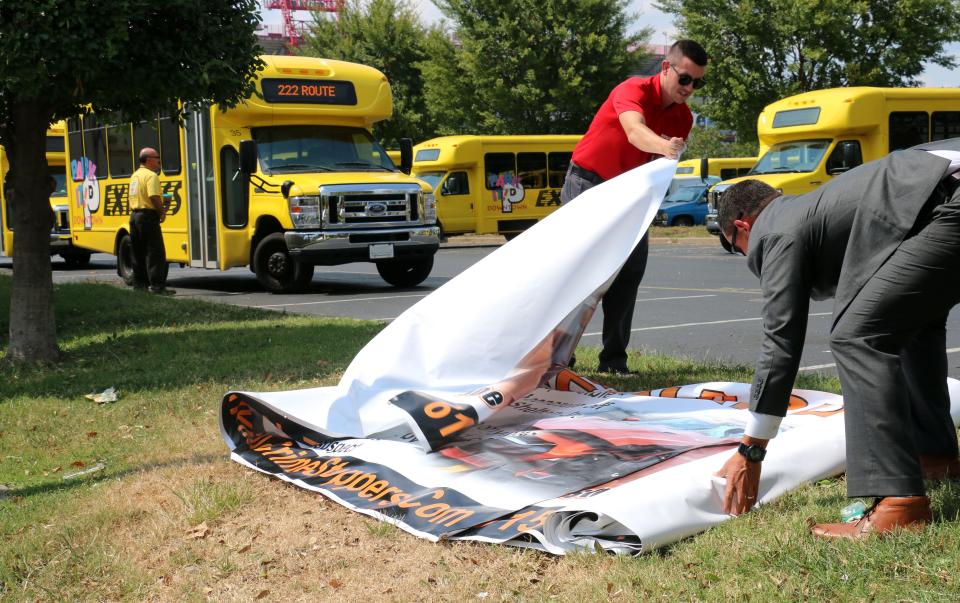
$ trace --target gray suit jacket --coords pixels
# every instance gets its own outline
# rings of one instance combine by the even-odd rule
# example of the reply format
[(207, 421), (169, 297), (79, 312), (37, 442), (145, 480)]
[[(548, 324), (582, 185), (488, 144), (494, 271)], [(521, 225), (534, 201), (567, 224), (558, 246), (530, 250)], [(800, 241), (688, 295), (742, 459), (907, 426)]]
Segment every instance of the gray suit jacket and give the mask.
[(938, 148), (960, 151), (960, 139), (951, 139), (892, 153), (884, 158), (865, 164), (835, 178), (820, 188), (804, 195), (779, 197), (761, 212), (751, 230), (748, 253), (748, 267), (760, 278), (762, 295), (763, 342), (756, 365), (751, 394), (751, 411), (784, 417), (799, 365), (805, 337), (809, 300), (834, 298), (834, 325), (860, 290), (905, 239), (937, 185), (947, 173), (949, 161), (922, 151)]

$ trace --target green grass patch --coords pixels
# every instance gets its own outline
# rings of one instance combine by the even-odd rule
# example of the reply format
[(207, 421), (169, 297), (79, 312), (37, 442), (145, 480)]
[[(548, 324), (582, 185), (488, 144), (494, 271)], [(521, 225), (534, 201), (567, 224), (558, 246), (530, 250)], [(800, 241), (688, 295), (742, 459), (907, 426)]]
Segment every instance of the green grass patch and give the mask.
[[(807, 522), (835, 520), (845, 502), (842, 478), (807, 485), (755, 511), (650, 555), (625, 559), (579, 553), (562, 558), (505, 547), (467, 543), (431, 544), (229, 461), (217, 421), (220, 400), (227, 390), (267, 391), (332, 385), (362, 346), (383, 327), (380, 323), (293, 316), (189, 300), (154, 297), (107, 285), (81, 284), (56, 287), (58, 330), (63, 359), (53, 366), (1, 365), (0, 396), (0, 600), (244, 600), (318, 597), (356, 599), (378, 594), (389, 600), (461, 598), (560, 600), (895, 600), (952, 601), (960, 598), (960, 486), (948, 483), (931, 488), (936, 521), (927, 531), (863, 543), (823, 543), (808, 537)], [(638, 376), (597, 375), (597, 348), (582, 348), (577, 351), (578, 371), (626, 392), (704, 381), (749, 381), (752, 369), (633, 351), (628, 363)], [(837, 379), (803, 374), (798, 387), (838, 392)], [(6, 338), (10, 280), (0, 276), (0, 336)], [(99, 405), (83, 396), (112, 386), (120, 391), (118, 402)], [(67, 480), (66, 475), (97, 469)]]

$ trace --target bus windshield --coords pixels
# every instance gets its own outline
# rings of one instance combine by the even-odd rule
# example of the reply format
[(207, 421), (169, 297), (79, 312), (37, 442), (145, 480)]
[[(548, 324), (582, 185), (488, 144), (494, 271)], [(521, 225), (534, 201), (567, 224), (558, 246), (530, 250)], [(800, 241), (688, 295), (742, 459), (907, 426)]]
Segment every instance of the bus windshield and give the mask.
[(415, 174), (416, 177), (425, 181), (430, 185), (431, 189), (435, 189), (439, 183), (445, 172), (439, 171), (431, 171), (429, 172), (424, 172)]
[(806, 141), (793, 141), (775, 144), (762, 157), (747, 175), (752, 175), (782, 173), (802, 173), (815, 171), (830, 144), (831, 140), (808, 140)]
[(54, 189), (50, 194), (51, 197), (67, 197), (67, 188), (66, 175), (64, 166), (51, 166), (49, 168), (49, 176), (54, 179), (56, 183)]
[(260, 167), (267, 173), (286, 173), (315, 171), (332, 172), (382, 171), (397, 171), (383, 148), (365, 129), (352, 127), (313, 125), (299, 125), (252, 128), (252, 135), (257, 144)]

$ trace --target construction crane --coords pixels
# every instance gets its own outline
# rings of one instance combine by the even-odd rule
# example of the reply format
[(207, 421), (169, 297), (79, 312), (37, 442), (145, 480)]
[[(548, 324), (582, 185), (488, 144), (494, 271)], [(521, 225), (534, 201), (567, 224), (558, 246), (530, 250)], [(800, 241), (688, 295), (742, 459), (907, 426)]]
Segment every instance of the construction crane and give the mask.
[(280, 9), (282, 14), (284, 23), (284, 34), (287, 38), (290, 46), (298, 47), (303, 41), (302, 34), (293, 17), (293, 11), (329, 12), (338, 13), (342, 7), (344, 0), (264, 0), (264, 9)]

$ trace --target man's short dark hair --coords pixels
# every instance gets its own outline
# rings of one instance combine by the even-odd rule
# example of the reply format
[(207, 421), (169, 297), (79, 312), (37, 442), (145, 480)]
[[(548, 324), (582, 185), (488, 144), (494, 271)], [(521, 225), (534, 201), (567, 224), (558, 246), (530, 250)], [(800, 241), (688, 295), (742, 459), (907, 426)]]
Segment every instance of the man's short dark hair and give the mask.
[(692, 40), (686, 39), (682, 39), (675, 42), (670, 48), (666, 56), (667, 60), (673, 63), (679, 63), (683, 57), (688, 58), (700, 67), (705, 67), (708, 62), (708, 56), (704, 48), (698, 43)]
[(764, 182), (753, 179), (748, 179), (737, 183), (722, 192), (718, 204), (718, 223), (724, 236), (733, 230), (733, 221), (744, 217), (758, 214), (763, 208), (779, 195), (777, 191)]

